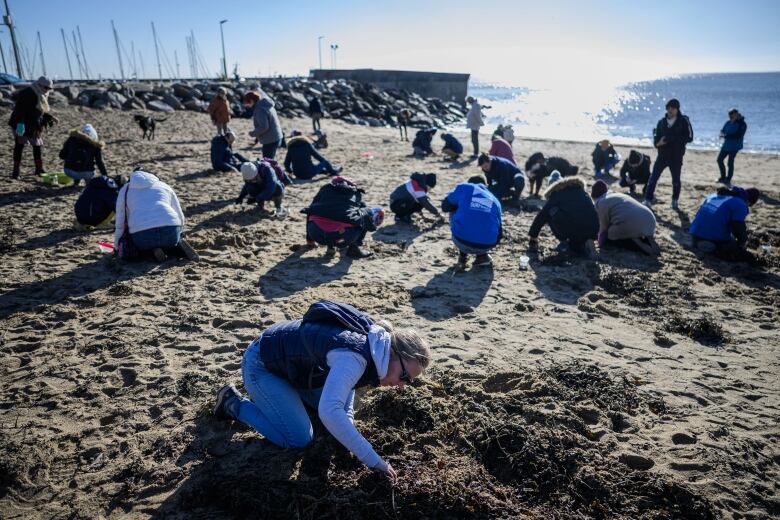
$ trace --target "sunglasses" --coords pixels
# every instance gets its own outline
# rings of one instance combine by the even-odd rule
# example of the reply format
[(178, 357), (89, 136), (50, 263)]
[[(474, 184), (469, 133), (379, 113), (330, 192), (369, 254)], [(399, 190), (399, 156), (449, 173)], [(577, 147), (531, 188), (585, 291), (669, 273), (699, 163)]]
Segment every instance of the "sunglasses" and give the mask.
[(396, 354), (398, 358), (399, 362), (401, 366), (401, 373), (399, 377), (400, 381), (409, 384), (413, 383), (413, 380), (409, 374), (406, 368), (401, 355), (396, 351)]

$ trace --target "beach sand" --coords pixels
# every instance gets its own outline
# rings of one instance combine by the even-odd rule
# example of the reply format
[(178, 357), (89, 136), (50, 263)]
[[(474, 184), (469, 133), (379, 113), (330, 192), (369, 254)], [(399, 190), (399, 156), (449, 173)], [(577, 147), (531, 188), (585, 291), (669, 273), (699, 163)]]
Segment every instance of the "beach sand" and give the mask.
[[(495, 268), (454, 273), (456, 255), (447, 227), (417, 217), (414, 226), (394, 225), (391, 215), (365, 245), (375, 255), (368, 260), (323, 259), (323, 249), (303, 252), (304, 216), (300, 213), (325, 181), (323, 177), (288, 188), (286, 198), (291, 217), (283, 221), (260, 218), (252, 207), (232, 204), (242, 187), (239, 174), (209, 172), (209, 142), (213, 129), (206, 115), (177, 111), (158, 127), (156, 141), (143, 141), (130, 113), (58, 106), (61, 123), (46, 139), (45, 163), (50, 171), (62, 169), (56, 155), (68, 129), (91, 121), (107, 144), (106, 161), (112, 175), (140, 165), (175, 188), (187, 217), (186, 236), (201, 255), (201, 262), (121, 263), (98, 251), (97, 241), (112, 239), (111, 231), (82, 232), (73, 228), (74, 189), (44, 187), (32, 181), (31, 151), (26, 149), (22, 180), (0, 184), (0, 518), (246, 517), (246, 509), (231, 509), (242, 483), (261, 481), (267, 490), (295, 490), (317, 480), (325, 484), (340, 465), (275, 449), (246, 427), (214, 420), (209, 414), (215, 390), (226, 381), (240, 382), (240, 360), (247, 343), (275, 321), (298, 318), (316, 298), (342, 299), (398, 325), (417, 328), (432, 344), (437, 375), (451, 368), (468, 380), (502, 373), (537, 374), (558, 366), (594, 365), (615, 381), (627, 381), (648, 400), (663, 400), (665, 411), (624, 413), (619, 427), (603, 412), (585, 421), (604, 457), (604, 469), (653, 465), (644, 472), (680, 484), (710, 502), (717, 517), (767, 518), (780, 516), (778, 425), (780, 398), (780, 155), (739, 154), (735, 182), (758, 186), (765, 194), (748, 219), (752, 247), (771, 246), (765, 270), (710, 259), (693, 252), (686, 226), (717, 177), (714, 151), (690, 151), (686, 153), (680, 213), (670, 209), (670, 174), (664, 173), (657, 192), (658, 241), (664, 251), (658, 260), (627, 252), (602, 253), (597, 262), (555, 256), (555, 241), (547, 228), (528, 271), (517, 269), (534, 213), (514, 208), (505, 210), (505, 239), (494, 252)], [(324, 120), (331, 145), (324, 154), (364, 187), (368, 204), (387, 206), (388, 194), (414, 171), (437, 172), (436, 203), (457, 183), (479, 173), (476, 163), (412, 159), (394, 129), (372, 129)], [(592, 183), (591, 144), (517, 138), (514, 150), (520, 164), (534, 151), (566, 157), (579, 166), (588, 186)], [(409, 496), (379, 493), (365, 498), (402, 515)], [(329, 509), (294, 506), (300, 518), (345, 514), (355, 503)], [(238, 150), (255, 158), (257, 150), (247, 149), (250, 120), (237, 120)], [(416, 466), (385, 452), (403, 478), (414, 480)], [(189, 509), (205, 486), (225, 500)], [(0, 148), (0, 163), (10, 168), (11, 140), (7, 133)], [(309, 120), (284, 120), (283, 129), (309, 129)], [(343, 484), (365, 486), (364, 472), (352, 462), (351, 470), (363, 480)], [(544, 510), (529, 506), (526, 515), (544, 517)], [(334, 487), (323, 484), (322, 491), (332, 498)]]

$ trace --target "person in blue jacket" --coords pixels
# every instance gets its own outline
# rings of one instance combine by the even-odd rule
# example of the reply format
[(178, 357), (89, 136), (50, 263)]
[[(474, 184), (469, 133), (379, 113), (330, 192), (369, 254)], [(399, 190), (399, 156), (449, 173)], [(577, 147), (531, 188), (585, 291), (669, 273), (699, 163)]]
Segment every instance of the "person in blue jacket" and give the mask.
[(459, 257), (457, 267), (461, 269), (465, 268), (470, 254), (476, 255), (474, 267), (492, 265), (492, 259), (488, 252), (500, 242), (502, 234), (502, 208), (500, 202), (487, 187), (484, 179), (480, 176), (473, 176), (468, 182), (458, 184), (455, 189), (448, 194), (441, 204), (444, 212), (452, 213), (450, 220), (450, 227), (453, 242), (459, 250)]
[(212, 139), (210, 152), (212, 169), (216, 171), (225, 172), (231, 171), (238, 172), (242, 164), (249, 161), (247, 158), (232, 150), (232, 146), (235, 141), (235, 134), (229, 131), (222, 135), (217, 135)]
[[(308, 180), (319, 174), (327, 174), (331, 176), (337, 175), (344, 169), (341, 167), (335, 167), (317, 151), (311, 141), (298, 130), (293, 130), (291, 137), (287, 142), (287, 151), (284, 162), (285, 171), (294, 174), (297, 179)], [(312, 159), (316, 159), (318, 164), (314, 164)]]
[(455, 136), (450, 133), (442, 133), (440, 137), (445, 142), (442, 152), (446, 157), (452, 160), (457, 160), (459, 156), (463, 153), (463, 145)]
[(121, 175), (113, 178), (105, 176), (97, 176), (87, 181), (86, 186), (79, 196), (74, 206), (76, 219), (78, 223), (84, 226), (93, 227), (108, 225), (114, 214), (119, 191), (127, 179)]
[(595, 177), (599, 178), (609, 175), (610, 170), (617, 165), (620, 160), (620, 155), (618, 154), (609, 140), (602, 140), (596, 144), (594, 151), (592, 153), (592, 158), (594, 166), (594, 171)]
[[(744, 140), (744, 136), (747, 130), (747, 125), (744, 118), (735, 107), (728, 112), (729, 119), (724, 125), (719, 136), (724, 140), (719, 154), (716, 160), (720, 171), (720, 177), (717, 182), (730, 186), (734, 172), (734, 163), (737, 153), (743, 148)], [(724, 165), (724, 158), (728, 158), (728, 174)]]
[(482, 153), (478, 159), (478, 165), (486, 175), (490, 191), (500, 200), (511, 197), (514, 201), (518, 201), (525, 185), (525, 176), (523, 172), (517, 165), (502, 157), (492, 156)]
[(264, 209), (265, 202), (269, 200), (273, 200), (276, 210), (275, 216), (282, 218), (288, 214), (282, 204), (284, 193), (284, 186), (278, 179), (271, 165), (264, 161), (250, 162), (241, 165), (241, 173), (244, 180), (244, 185), (235, 203), (239, 205), (243, 203), (244, 199), (248, 196), (248, 203), (255, 202), (263, 214), (271, 214)]
[(693, 237), (697, 249), (703, 252), (714, 253), (721, 258), (732, 261), (752, 261), (756, 258), (745, 249), (748, 239), (746, 221), (750, 208), (760, 199), (760, 191), (753, 187), (745, 189), (736, 186), (731, 188), (721, 188), (715, 193), (708, 196), (702, 204), (690, 226), (689, 231)]

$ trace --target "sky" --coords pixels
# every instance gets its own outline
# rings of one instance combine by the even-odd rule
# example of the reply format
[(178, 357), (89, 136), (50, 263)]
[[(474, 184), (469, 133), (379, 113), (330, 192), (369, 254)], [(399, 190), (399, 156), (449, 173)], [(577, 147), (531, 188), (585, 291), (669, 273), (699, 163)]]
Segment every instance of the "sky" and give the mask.
[[(114, 20), (123, 48), (125, 75), (130, 76), (134, 67), (126, 62), (135, 48), (135, 68), (141, 77), (158, 78), (151, 22), (155, 23), (161, 47), (176, 74), (175, 52), (181, 77), (190, 76), (186, 37), (192, 30), (209, 74), (216, 75), (221, 66), (220, 20), (225, 19), (225, 44), (229, 73), (237, 62), (241, 76), (278, 74), (301, 75), (318, 66), (318, 36), (322, 36), (322, 66), (332, 67), (330, 46), (337, 43), (336, 67), (467, 72), (473, 80), (515, 86), (539, 86), (563, 82), (591, 82), (615, 84), (694, 72), (780, 71), (780, 0), (752, 0), (623, 1), (611, 0), (485, 0), (467, 3), (454, 0), (299, 1), (191, 0), (184, 2), (161, 0), (7, 0), (20, 38), (36, 77), (43, 72), (40, 58), (34, 55), (39, 31), (48, 75), (63, 80), (70, 77), (60, 30), (64, 28), (67, 38), (79, 26), (88, 65), (94, 76), (121, 77), (111, 25)], [(9, 72), (13, 72), (8, 27), (0, 27), (0, 38)], [(79, 74), (73, 50), (69, 47), (72, 69)]]

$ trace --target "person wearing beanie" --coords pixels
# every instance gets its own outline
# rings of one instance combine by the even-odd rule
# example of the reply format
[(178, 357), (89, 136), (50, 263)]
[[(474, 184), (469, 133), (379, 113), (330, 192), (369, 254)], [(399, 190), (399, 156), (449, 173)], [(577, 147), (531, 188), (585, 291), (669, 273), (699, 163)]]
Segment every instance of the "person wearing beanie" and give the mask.
[(479, 130), (484, 124), (484, 117), (482, 111), (482, 107), (476, 98), (469, 96), (466, 99), (466, 103), (469, 107), (466, 116), (467, 127), (470, 131), (473, 150), (472, 159), (479, 157)]
[(492, 156), (483, 153), (479, 156), (478, 165), (486, 175), (490, 191), (500, 200), (503, 200), (511, 197), (513, 201), (518, 201), (525, 185), (525, 175), (514, 163), (504, 158)]
[(452, 161), (457, 160), (463, 152), (463, 145), (455, 136), (450, 133), (442, 133), (440, 137), (445, 143), (442, 149), (442, 154)]
[(585, 190), (585, 186), (582, 180), (576, 177), (569, 177), (556, 181), (556, 171), (550, 177), (550, 183), (544, 194), (546, 202), (542, 209), (536, 216), (529, 230), (529, 245), (533, 248), (537, 245), (540, 232), (545, 225), (549, 225), (554, 235), (560, 243), (558, 249), (562, 252), (571, 252), (593, 258), (595, 252), (593, 241), (597, 236), (599, 224), (598, 217), (592, 202)]
[(556, 183), (562, 179), (562, 177), (561, 173), (557, 170), (553, 170), (549, 177), (547, 179), (547, 186), (549, 187)]
[(287, 211), (282, 205), (284, 194), (284, 185), (277, 177), (273, 167), (267, 161), (262, 160), (254, 162), (250, 161), (241, 164), (240, 169), (245, 184), (234, 204), (241, 205), (248, 196), (248, 203), (256, 203), (262, 215), (272, 215), (264, 207), (265, 201), (272, 200), (277, 211), (273, 215), (279, 218), (283, 218), (287, 215)]
[(435, 154), (432, 148), (432, 140), (437, 131), (435, 128), (420, 129), (415, 135), (415, 137), (412, 143), (413, 151), (413, 156), (419, 159), (423, 158), (426, 156)]
[(502, 236), (502, 209), (500, 201), (495, 197), (487, 187), (484, 179), (480, 176), (473, 176), (465, 183), (460, 183), (446, 197), (441, 204), (444, 212), (451, 213), (450, 221), (451, 237), (453, 242), (460, 252), (456, 268), (462, 270), (466, 268), (469, 255), (476, 255), (473, 267), (488, 267), (492, 265), (492, 259), (489, 253), (499, 242)]
[(690, 226), (689, 231), (693, 237), (697, 249), (706, 253), (714, 253), (720, 258), (731, 261), (746, 261), (752, 263), (756, 257), (746, 249), (748, 237), (746, 219), (750, 212), (750, 208), (759, 200), (761, 194), (759, 190), (753, 187), (745, 189), (737, 186), (730, 188), (721, 187), (717, 192), (706, 197)]
[(228, 99), (227, 98), (227, 90), (223, 87), (218, 87), (216, 95), (211, 101), (207, 108), (207, 112), (210, 116), (213, 123), (216, 127), (217, 135), (224, 135), (229, 132), (228, 124), (231, 119), (231, 111)]
[(395, 222), (412, 223), (412, 215), (416, 213), (420, 212), (424, 209), (436, 216), (438, 221), (443, 221), (443, 217), (435, 206), (431, 202), (429, 196), (429, 190), (435, 187), (437, 182), (436, 174), (432, 173), (428, 173), (414, 172), (406, 182), (395, 189), (390, 196), (390, 209), (395, 215)]
[(46, 129), (58, 122), (57, 118), (51, 114), (48, 98), (53, 86), (52, 81), (42, 75), (37, 81), (19, 91), (15, 99), (15, 104), (8, 122), (13, 132), (14, 138), (12, 179), (19, 179), (22, 155), (25, 145), (30, 144), (32, 147), (36, 176), (45, 173), (42, 156), (43, 134)]
[(596, 180), (591, 189), (591, 197), (594, 202), (599, 222), (598, 242), (601, 249), (607, 246), (615, 246), (638, 251), (654, 256), (658, 254), (660, 250), (653, 237), (656, 229), (656, 219), (652, 211), (629, 195), (611, 192), (607, 184), (602, 180)]
[[(335, 176), (342, 172), (343, 168), (339, 166), (335, 167), (325, 158), (318, 152), (311, 140), (305, 136), (298, 130), (293, 130), (290, 138), (287, 142), (287, 150), (284, 162), (284, 168), (288, 173), (292, 173), (297, 179), (308, 180), (319, 174), (326, 174), (331, 176)], [(317, 159), (318, 163), (314, 164), (313, 159)]]
[(592, 153), (592, 157), (594, 168), (594, 173), (597, 178), (608, 176), (611, 169), (617, 165), (620, 160), (620, 155), (618, 154), (609, 140), (602, 140), (596, 144), (594, 151)]
[(651, 160), (649, 156), (636, 150), (631, 150), (628, 157), (623, 163), (620, 170), (620, 178), (619, 185), (622, 187), (628, 187), (632, 195), (636, 193), (636, 185), (643, 185), (642, 197), (644, 197), (646, 186), (650, 176), (650, 170)]
[(256, 142), (262, 145), (262, 154), (264, 158), (268, 158), (275, 159), (276, 153), (283, 139), (283, 135), (280, 122), (276, 111), (274, 102), (266, 95), (261, 92), (255, 91), (249, 91), (244, 96), (244, 103), (247, 108), (251, 110), (253, 123), (253, 128), (249, 133), (250, 136), (255, 138)]
[[(730, 187), (734, 172), (734, 163), (737, 153), (743, 148), (744, 136), (747, 130), (747, 125), (744, 118), (736, 108), (732, 108), (728, 113), (729, 120), (724, 125), (719, 136), (724, 140), (719, 154), (716, 160), (720, 173), (720, 178), (716, 181)], [(727, 174), (723, 160), (728, 157), (728, 172)]]
[(82, 180), (87, 181), (95, 176), (95, 170), (96, 164), (102, 176), (108, 176), (101, 152), (105, 144), (99, 140), (97, 132), (91, 124), (86, 124), (81, 128), (71, 130), (59, 153), (59, 157), (64, 161), (64, 173), (74, 181), (74, 186), (78, 186)]
[(210, 156), (212, 169), (221, 172), (238, 172), (242, 164), (250, 160), (237, 152), (233, 151), (232, 146), (235, 141), (235, 135), (229, 130), (225, 133), (214, 137), (211, 141)]
[(364, 251), (360, 247), (369, 231), (374, 232), (382, 222), (383, 213), (377, 208), (368, 208), (361, 198), (365, 191), (349, 178), (340, 176), (331, 177), (331, 181), (320, 189), (310, 205), (300, 212), (307, 214), (306, 225), (306, 247), (311, 248), (321, 245), (327, 246), (326, 256), (335, 255), (336, 249), (345, 250), (348, 257), (358, 259), (369, 257), (372, 253)]
[(646, 187), (645, 196), (643, 203), (648, 207), (653, 204), (656, 184), (665, 169), (669, 168), (672, 178), (672, 186), (673, 190), (671, 206), (675, 210), (679, 209), (678, 203), (681, 190), (681, 171), (687, 144), (693, 141), (693, 129), (688, 117), (680, 113), (680, 102), (676, 99), (670, 99), (666, 105), (666, 116), (660, 119), (654, 131), (654, 146), (658, 151), (656, 160), (650, 178)]

